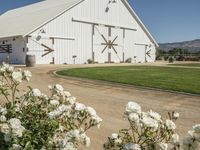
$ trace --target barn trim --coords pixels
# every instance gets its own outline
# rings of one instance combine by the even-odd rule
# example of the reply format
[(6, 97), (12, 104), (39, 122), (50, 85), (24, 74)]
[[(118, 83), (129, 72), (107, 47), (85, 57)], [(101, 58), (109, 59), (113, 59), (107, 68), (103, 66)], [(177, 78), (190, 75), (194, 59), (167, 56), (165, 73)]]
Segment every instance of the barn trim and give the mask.
[(104, 23), (102, 22), (89, 21), (85, 19), (72, 18), (73, 23), (74, 22), (77, 22), (89, 24), (96, 25), (101, 25), (107, 27), (116, 28), (130, 30), (136, 31), (138, 30), (130, 27), (116, 25)]
[(50, 19), (36, 28), (33, 30), (29, 32), (22, 36), (24, 37), (34, 32), (45, 25), (57, 18), (62, 15), (68, 11), (72, 9), (76, 6), (85, 1), (86, 0), (80, 0), (80, 1), (68, 8), (63, 11), (51, 19)]
[(146, 27), (140, 19), (133, 9), (130, 5), (128, 1), (126, 0), (121, 0), (123, 3), (127, 8), (133, 17), (138, 23), (142, 28), (143, 30), (155, 45), (157, 47), (159, 47), (158, 43), (156, 41), (152, 35), (150, 33)]

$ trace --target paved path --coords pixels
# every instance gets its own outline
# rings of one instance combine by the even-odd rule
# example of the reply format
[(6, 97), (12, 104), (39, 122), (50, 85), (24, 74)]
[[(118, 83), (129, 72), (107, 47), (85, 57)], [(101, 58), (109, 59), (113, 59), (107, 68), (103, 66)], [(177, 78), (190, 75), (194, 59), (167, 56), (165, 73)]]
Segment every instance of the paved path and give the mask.
[(85, 149), (92, 150), (98, 150), (102, 149), (102, 146), (107, 137), (112, 133), (119, 131), (117, 130), (127, 126), (127, 122), (122, 118), (124, 107), (129, 101), (133, 101), (138, 102), (145, 111), (151, 109), (160, 113), (166, 117), (167, 111), (176, 111), (180, 113), (180, 118), (177, 124), (178, 128), (177, 132), (182, 135), (195, 124), (200, 123), (200, 97), (167, 92), (151, 90), (128, 86), (128, 87), (117, 85), (108, 84), (99, 82), (89, 82), (86, 80), (75, 80), (71, 78), (59, 78), (52, 74), (53, 71), (58, 69), (65, 68), (80, 67), (84, 67), (87, 65), (72, 65), (68, 66), (60, 65), (42, 65), (37, 67), (28, 69), (33, 72), (33, 77), (30, 82), (31, 86), (41, 89), (41, 91), (47, 93), (48, 91), (47, 86), (51, 84), (55, 84), (57, 83), (62, 85), (76, 97), (77, 97), (78, 101), (93, 107), (97, 110), (99, 116), (103, 118), (103, 122), (100, 129), (94, 128), (88, 133), (92, 140), (92, 145)]

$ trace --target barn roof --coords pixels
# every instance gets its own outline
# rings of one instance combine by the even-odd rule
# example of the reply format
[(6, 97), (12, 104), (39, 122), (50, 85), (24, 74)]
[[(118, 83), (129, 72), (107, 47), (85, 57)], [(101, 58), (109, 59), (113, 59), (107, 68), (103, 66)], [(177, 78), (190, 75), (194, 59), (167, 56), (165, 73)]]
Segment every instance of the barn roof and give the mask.
[(54, 17), (55, 17), (64, 11), (74, 6), (75, 5), (81, 1), (79, 0), (46, 0), (34, 4), (19, 8), (11, 10), (5, 13), (0, 16), (0, 38), (7, 37), (19, 36), (23, 36), (27, 34)]
[[(45, 0), (40, 2), (26, 6), (8, 11), (0, 16), (0, 38), (10, 37), (17, 36), (24, 36), (28, 34), (49, 21), (58, 16), (69, 9), (85, 0)], [(156, 41), (142, 22), (132, 8), (129, 3), (128, 0), (122, 0), (122, 1), (129, 10), (132, 15), (136, 20), (142, 28), (147, 35), (156, 46), (158, 46), (158, 45)]]

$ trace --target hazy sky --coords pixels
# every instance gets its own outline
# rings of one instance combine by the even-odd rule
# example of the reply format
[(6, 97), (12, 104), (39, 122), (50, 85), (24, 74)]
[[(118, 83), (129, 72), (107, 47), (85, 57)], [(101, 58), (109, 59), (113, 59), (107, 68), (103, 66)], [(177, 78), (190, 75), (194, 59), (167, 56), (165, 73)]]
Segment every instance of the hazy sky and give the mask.
[[(143, 22), (155, 38), (159, 43), (168, 42), (182, 41), (196, 39), (200, 39), (200, 0), (129, 0), (134, 9)], [(0, 3), (0, 14), (10, 9), (11, 9), (32, 3), (39, 1), (40, 0), (1, 0)]]

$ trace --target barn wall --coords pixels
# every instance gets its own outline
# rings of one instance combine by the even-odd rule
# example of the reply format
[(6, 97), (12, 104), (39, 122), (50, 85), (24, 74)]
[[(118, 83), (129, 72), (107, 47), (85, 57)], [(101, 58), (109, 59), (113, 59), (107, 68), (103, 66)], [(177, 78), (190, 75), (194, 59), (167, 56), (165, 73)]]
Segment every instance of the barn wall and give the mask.
[(26, 52), (24, 51), (26, 46), (24, 39), (21, 37), (13, 37), (15, 38), (10, 38), (0, 39), (0, 43), (1, 45), (4, 40), (5, 42), (5, 44), (11, 44), (12, 46), (12, 53), (9, 54), (5, 53), (0, 53), (0, 63), (5, 62), (7, 62), (7, 58), (9, 57), (10, 63), (15, 64), (25, 64), (25, 60)]
[[(37, 64), (49, 64), (54, 56), (55, 58), (55, 64), (61, 64), (66, 63), (70, 64), (74, 63), (73, 56), (76, 56), (75, 63), (82, 64), (88, 61), (86, 59), (92, 59), (92, 51), (95, 46), (91, 42), (96, 40), (92, 38), (92, 25), (78, 22), (73, 22), (72, 18), (83, 20), (88, 20), (91, 22), (96, 22), (105, 24), (130, 27), (138, 30), (137, 31), (127, 30), (125, 32), (125, 36), (123, 48), (124, 55), (125, 59), (132, 58), (134, 62), (145, 62), (145, 47), (135, 45), (135, 43), (139, 43), (152, 44), (150, 40), (146, 34), (142, 29), (137, 22), (129, 12), (128, 10), (120, 0), (115, 3), (108, 4), (108, 0), (85, 0), (85, 1), (43, 26), (31, 34), (33, 40), (36, 40), (37, 35), (41, 35), (43, 37), (61, 37), (64, 39), (56, 39), (53, 44), (49, 39), (43, 39), (36, 41), (29, 40), (28, 46), (29, 50), (29, 53), (33, 53), (36, 54)], [(44, 43), (56, 51), (51, 53), (44, 57), (40, 56), (45, 53), (43, 49), (46, 49), (39, 44)], [(99, 44), (104, 41), (99, 37)], [(41, 33), (41, 29), (45, 31), (45, 33)], [(114, 62), (118, 62), (117, 57), (113, 58), (117, 60)], [(153, 59), (149, 59), (149, 61), (154, 61), (154, 57)], [(66, 38), (74, 39), (72, 40), (67, 40)], [(99, 50), (103, 49), (102, 46)]]

